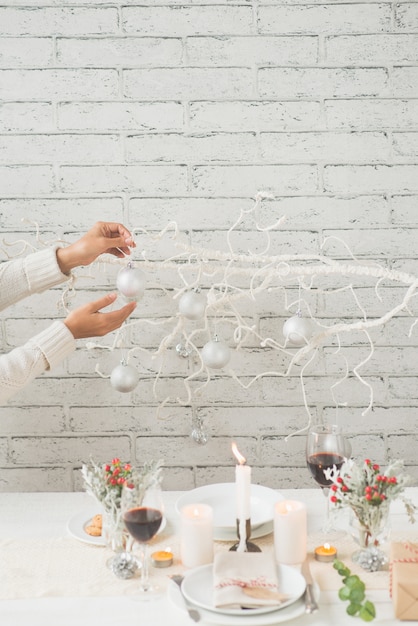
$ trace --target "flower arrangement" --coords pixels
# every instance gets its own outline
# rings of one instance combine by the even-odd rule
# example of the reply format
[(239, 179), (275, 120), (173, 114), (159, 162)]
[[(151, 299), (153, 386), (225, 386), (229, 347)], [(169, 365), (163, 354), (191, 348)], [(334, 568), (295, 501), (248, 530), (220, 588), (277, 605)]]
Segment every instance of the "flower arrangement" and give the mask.
[(144, 493), (152, 485), (161, 482), (161, 469), (162, 463), (161, 461), (145, 463), (141, 468), (133, 468), (131, 464), (122, 462), (119, 458), (114, 458), (110, 463), (99, 465), (92, 458), (88, 464), (83, 464), (81, 472), (84, 480), (84, 485), (87, 492), (95, 497), (102, 505), (105, 511), (109, 513), (114, 513), (120, 509), (123, 486), (126, 483), (134, 483), (140, 485)]
[(360, 467), (353, 461), (347, 461), (342, 467), (340, 471), (334, 471), (331, 476), (333, 483), (331, 487), (332, 494), (329, 500), (338, 507), (350, 507), (365, 533), (365, 547), (371, 543), (377, 544), (376, 536), (388, 514), (390, 503), (398, 498), (403, 501), (410, 521), (414, 524), (416, 507), (404, 494), (405, 488), (413, 483), (413, 478), (404, 472), (404, 462), (400, 460), (391, 462), (383, 473), (378, 464), (372, 463), (371, 459), (366, 459)]

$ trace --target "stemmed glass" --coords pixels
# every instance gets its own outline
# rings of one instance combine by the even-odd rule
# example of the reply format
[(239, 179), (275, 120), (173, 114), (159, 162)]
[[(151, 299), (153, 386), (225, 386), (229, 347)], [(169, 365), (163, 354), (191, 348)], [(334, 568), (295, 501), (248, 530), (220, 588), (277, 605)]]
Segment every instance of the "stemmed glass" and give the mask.
[(123, 486), (121, 506), (123, 520), (128, 531), (132, 538), (140, 545), (141, 577), (139, 595), (140, 599), (149, 599), (159, 593), (159, 589), (157, 585), (151, 583), (149, 576), (148, 542), (154, 537), (160, 528), (163, 518), (163, 506), (161, 488), (159, 484), (151, 485), (145, 491), (142, 484), (132, 482)]
[(339, 471), (344, 463), (351, 455), (351, 447), (338, 425), (319, 424), (311, 427), (307, 435), (306, 448), (306, 457), (307, 465), (315, 481), (318, 483), (327, 499), (326, 520), (324, 526), (324, 531), (329, 531), (331, 527), (329, 513), (329, 488), (333, 481), (328, 475), (327, 470), (334, 470)]

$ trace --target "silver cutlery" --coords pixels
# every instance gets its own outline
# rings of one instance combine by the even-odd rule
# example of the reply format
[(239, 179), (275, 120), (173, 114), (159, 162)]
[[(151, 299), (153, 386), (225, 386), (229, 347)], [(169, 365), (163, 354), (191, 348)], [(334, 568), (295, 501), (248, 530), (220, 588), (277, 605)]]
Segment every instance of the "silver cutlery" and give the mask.
[(309, 614), (316, 612), (319, 608), (314, 596), (313, 587), (313, 579), (311, 574), (308, 559), (307, 557), (303, 563), (302, 562), (301, 572), (305, 579), (306, 583), (306, 588), (304, 596), (305, 602), (305, 612)]
[(183, 591), (181, 587), (182, 583), (184, 577), (180, 575), (172, 575), (170, 578), (177, 584), (179, 588), (186, 608), (189, 616), (194, 622), (200, 621), (201, 617), (199, 611), (192, 606), (188, 601), (184, 595)]

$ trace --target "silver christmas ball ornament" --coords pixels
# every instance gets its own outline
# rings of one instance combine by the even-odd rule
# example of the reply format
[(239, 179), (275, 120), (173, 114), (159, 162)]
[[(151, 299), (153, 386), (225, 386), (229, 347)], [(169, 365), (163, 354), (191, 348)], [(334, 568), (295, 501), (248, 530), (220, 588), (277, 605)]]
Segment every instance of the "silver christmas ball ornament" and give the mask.
[(128, 265), (120, 270), (117, 276), (116, 284), (119, 291), (125, 298), (132, 300), (139, 300), (144, 295), (146, 280), (144, 272), (138, 268), (135, 268), (131, 262)]
[(110, 567), (113, 573), (119, 578), (124, 579), (128, 579), (133, 577), (140, 566), (136, 558), (132, 553), (126, 552), (120, 552), (112, 559)]
[(204, 345), (201, 354), (202, 359), (204, 364), (208, 367), (216, 369), (221, 369), (230, 361), (230, 349), (228, 345), (216, 337)]
[(110, 380), (112, 387), (116, 390), (122, 393), (128, 393), (132, 391), (137, 385), (139, 381), (139, 373), (133, 366), (123, 363), (121, 363), (113, 369), (111, 373)]
[(294, 315), (285, 322), (283, 326), (283, 334), (286, 340), (290, 343), (297, 346), (301, 346), (308, 343), (312, 335), (312, 323), (310, 319), (304, 318), (298, 315)]
[(192, 290), (184, 293), (181, 297), (179, 301), (179, 313), (188, 319), (193, 320), (197, 320), (202, 318), (205, 312), (207, 301), (206, 295), (196, 290)]

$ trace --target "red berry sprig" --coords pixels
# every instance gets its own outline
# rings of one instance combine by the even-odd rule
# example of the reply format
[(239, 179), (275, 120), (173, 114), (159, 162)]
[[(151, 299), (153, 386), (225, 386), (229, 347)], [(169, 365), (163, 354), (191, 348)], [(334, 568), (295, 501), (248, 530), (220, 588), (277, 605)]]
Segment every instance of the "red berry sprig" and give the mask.
[(105, 477), (106, 483), (114, 487), (119, 488), (120, 493), (121, 493), (123, 485), (128, 482), (128, 481), (132, 475), (132, 466), (128, 463), (124, 463), (118, 458), (114, 458), (110, 464), (106, 464), (104, 468), (105, 472)]
[[(391, 488), (398, 483), (396, 476), (387, 476), (380, 473), (380, 465), (371, 463), (370, 459), (366, 459), (364, 473), (364, 485), (362, 493), (358, 494), (363, 496), (367, 503), (373, 506), (378, 506), (390, 496)], [(338, 477), (335, 483), (331, 486), (331, 490), (334, 492), (330, 499), (333, 503), (337, 504), (341, 503), (346, 496), (354, 491), (350, 486), (350, 476), (346, 476), (345, 479)]]

